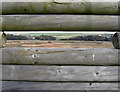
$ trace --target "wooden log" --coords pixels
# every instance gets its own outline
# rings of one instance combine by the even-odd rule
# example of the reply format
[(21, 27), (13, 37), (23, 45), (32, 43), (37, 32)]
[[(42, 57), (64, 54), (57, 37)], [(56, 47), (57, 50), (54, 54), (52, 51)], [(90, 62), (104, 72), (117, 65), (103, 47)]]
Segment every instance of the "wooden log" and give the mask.
[(62, 82), (58, 83), (54, 82), (29, 82), (13, 81), (3, 81), (2, 84), (2, 89), (5, 90), (112, 90), (112, 91), (113, 92), (113, 90), (119, 90), (118, 89), (118, 83), (96, 83), (92, 82), (88, 83), (83, 83), (79, 82), (81, 83), (77, 82), (79, 83), (73, 82)]
[[(0, 46), (0, 63), (2, 63), (2, 50)], [(1, 68), (0, 68), (1, 70), (3, 69)], [(1, 74), (3, 73), (1, 72), (0, 72)]]
[[(118, 2), (94, 2), (96, 1), (88, 2), (84, 1), (80, 2), (67, 2), (57, 1), (45, 2), (45, 0), (42, 1), (44, 2), (2, 2), (2, 14), (39, 14), (54, 13), (54, 14), (59, 13), (65, 14), (69, 13), (70, 15), (70, 13), (74, 14), (72, 13), (81, 14), (119, 14), (118, 9), (119, 5), (118, 7)], [(27, 1), (29, 0), (25, 0)]]
[[(72, 3), (77, 2), (119, 2), (119, 0), (34, 0), (34, 2), (54, 2), (63, 3), (74, 2)], [(33, 0), (4, 0), (1, 2), (33, 2)]]
[(118, 50), (114, 49), (90, 49), (70, 48), (66, 49), (66, 48), (57, 49), (45, 48), (10, 48), (6, 48), (2, 49), (3, 59), (2, 60), (2, 64), (28, 64), (46, 65), (120, 65), (120, 63), (118, 61)]
[[(0, 15), (3, 15), (2, 14), (2, 2), (0, 2)], [(1, 20), (1, 16), (0, 17)]]
[(0, 49), (2, 46), (2, 32), (0, 32)]
[(17, 80), (21, 81), (19, 80), (26, 81), (82, 81), (80, 82), (88, 81), (93, 82), (91, 81), (103, 82), (101, 81), (108, 82), (117, 82), (118, 80), (118, 66), (40, 66), (24, 65), (2, 65), (2, 79), (3, 81), (8, 80)]
[(3, 27), (2, 29), (7, 31), (12, 30), (12, 31), (14, 30), (15, 31), (20, 30), (24, 31), (37, 30), (51, 30), (49, 31), (58, 30), (56, 31), (60, 30), (67, 31), (74, 30), (78, 31), (77, 30), (85, 31), (89, 30), (87, 31), (96, 31), (94, 30), (103, 31), (113, 31), (117, 30), (118, 32), (118, 16), (107, 16), (91, 15), (5, 15), (1, 17), (3, 18), (2, 26)]
[[(1, 14), (0, 17), (0, 33), (2, 30), (2, 16)], [(2, 12), (0, 13), (2, 14)], [(1, 11), (1, 10), (0, 9), (0, 11)]]
[[(0, 49), (2, 46), (2, 16), (0, 16)], [(1, 13), (1, 9), (0, 11)], [(0, 2), (0, 4), (1, 4), (1, 3)]]
[(120, 32), (116, 33), (115, 33), (112, 40), (113, 44), (116, 49), (120, 49)]

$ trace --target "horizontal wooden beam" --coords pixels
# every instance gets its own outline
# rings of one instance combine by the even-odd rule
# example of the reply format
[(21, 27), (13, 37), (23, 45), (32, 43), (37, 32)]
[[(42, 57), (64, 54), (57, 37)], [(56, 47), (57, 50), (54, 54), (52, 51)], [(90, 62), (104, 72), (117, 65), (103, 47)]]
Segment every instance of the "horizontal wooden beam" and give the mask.
[[(2, 21), (2, 16), (0, 16), (0, 49), (2, 46), (2, 22), (1, 19)], [(2, 9), (1, 11), (0, 9), (0, 15), (2, 13)], [(0, 7), (1, 10), (1, 6)], [(1, 5), (1, 2), (0, 4)]]
[(0, 32), (0, 49), (2, 46), (2, 32)]
[(58, 83), (54, 82), (28, 82), (12, 81), (3, 81), (2, 84), (2, 90), (10, 90), (8, 91), (13, 90), (112, 90), (112, 91), (108, 91), (110, 92), (114, 92), (113, 91), (114, 90), (118, 90), (118, 83), (96, 83), (92, 82), (88, 83), (84, 83), (68, 82), (62, 82)]
[(61, 49), (63, 48), (59, 49), (43, 48), (9, 48), (3, 48), (2, 51), (2, 64), (25, 64), (46, 65), (120, 65), (120, 63), (118, 61), (118, 50), (114, 49), (86, 49), (82, 48), (74, 49), (76, 48), (66, 49), (67, 48)]
[[(75, 2), (119, 2), (119, 0), (34, 0), (34, 2), (56, 2), (61, 3), (62, 1), (62, 3)], [(2, 2), (33, 2), (33, 0), (2, 0)]]
[(8, 31), (6, 30), (10, 31), (8, 30), (15, 31), (20, 30), (24, 31), (25, 29), (25, 31), (36, 30), (51, 30), (49, 31), (57, 30), (68, 31), (73, 30), (71, 31), (75, 30), (77, 31), (78, 30), (85, 31), (89, 30), (87, 31), (97, 31), (95, 30), (104, 31), (116, 31), (114, 30), (118, 31), (118, 16), (105, 16), (101, 15), (103, 16), (97, 15), (6, 15), (2, 16), (2, 29)]
[(2, 65), (2, 80), (17, 80), (21, 81), (19, 80), (26, 81), (100, 81), (98, 82), (102, 81), (107, 82), (111, 81), (116, 82), (118, 81), (118, 66), (40, 66), (24, 65)]
[(68, 2), (60, 1), (56, 0), (56, 2), (53, 0), (54, 1), (45, 2), (45, 0), (42, 1), (44, 2), (2, 2), (2, 14), (42, 14), (55, 13), (53, 14), (59, 13), (66, 14), (70, 13), (79, 14), (119, 14), (118, 9), (118, 8), (120, 5), (119, 6), (118, 2), (94, 2), (96, 1), (88, 2), (84, 1), (78, 2)]

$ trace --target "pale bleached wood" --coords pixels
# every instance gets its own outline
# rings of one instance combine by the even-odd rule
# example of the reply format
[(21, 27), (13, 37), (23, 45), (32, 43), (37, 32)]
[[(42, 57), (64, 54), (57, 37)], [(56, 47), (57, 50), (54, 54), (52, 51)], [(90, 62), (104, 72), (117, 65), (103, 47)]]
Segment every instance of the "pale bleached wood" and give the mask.
[(2, 14), (37, 14), (48, 13), (46, 14), (51, 13), (71, 13), (86, 14), (118, 14), (118, 2), (66, 2), (68, 3), (64, 2), (58, 1), (58, 3), (54, 2), (3, 2), (2, 5)]
[(62, 82), (58, 83), (54, 82), (25, 82), (15, 81), (17, 82), (13, 81), (3, 81), (2, 84), (2, 89), (5, 90), (118, 90), (118, 83), (93, 83), (95, 82), (91, 83), (93, 82), (88, 83), (84, 83), (80, 82), (76, 83), (77, 82)]
[(6, 48), (2, 49), (3, 59), (2, 60), (2, 64), (29, 64), (46, 65), (56, 64), (60, 65), (63, 64), (70, 65), (74, 64), (75, 65), (119, 65), (118, 58), (118, 50), (116, 49), (92, 49), (76, 48), (44, 48)]
[(118, 79), (118, 66), (36, 66), (26, 65), (28, 66), (24, 65), (2, 65), (2, 80), (17, 80), (21, 81), (19, 80), (28, 81), (78, 81), (76, 82), (81, 81), (109, 81), (107, 82), (111, 81), (115, 82), (116, 81), (117, 83)]
[(106, 16), (101, 15), (103, 16), (97, 15), (6, 15), (2, 16), (3, 21), (2, 24), (2, 29), (5, 30), (13, 30), (11, 31), (16, 30), (16, 31), (19, 30), (23, 30), (21, 31), (26, 30), (26, 31), (35, 30), (52, 30), (50, 31), (57, 30), (66, 30), (66, 31), (74, 30), (78, 31), (77, 30), (85, 31), (88, 30), (89, 32), (89, 30), (93, 31), (97, 30), (106, 31), (113, 31), (118, 30), (118, 16), (108, 16), (104, 15)]

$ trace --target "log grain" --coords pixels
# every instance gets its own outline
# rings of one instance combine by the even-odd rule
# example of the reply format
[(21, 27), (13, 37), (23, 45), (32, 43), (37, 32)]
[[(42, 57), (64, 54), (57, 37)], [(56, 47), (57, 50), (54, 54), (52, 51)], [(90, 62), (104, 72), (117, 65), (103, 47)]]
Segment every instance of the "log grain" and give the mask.
[(3, 48), (2, 51), (2, 64), (14, 64), (31, 65), (105, 65), (119, 65), (118, 59), (119, 55), (118, 54), (118, 50), (116, 49), (87, 49), (77, 48), (79, 49), (71, 48), (68, 49), (64, 48), (59, 49), (59, 48), (54, 49), (48, 48)]
[[(54, 2), (63, 3), (67, 3), (74, 2), (72, 3), (77, 2), (119, 2), (119, 0), (34, 0), (34, 2)], [(2, 2), (33, 2), (33, 0), (2, 0)]]
[(83, 82), (85, 81), (94, 82), (94, 81), (101, 82), (99, 81), (104, 82), (102, 81), (107, 82), (118, 82), (118, 66), (40, 66), (24, 65), (2, 65), (2, 78), (3, 82), (5, 80), (10, 80), (33, 81), (74, 81), (78, 82), (79, 81)]
[(73, 82), (62, 82), (58, 83), (54, 82), (31, 82), (15, 81), (3, 81), (2, 84), (2, 90), (112, 90), (112, 91), (108, 91), (110, 92), (114, 92), (113, 91), (114, 90), (118, 90), (118, 83), (96, 83), (92, 82), (88, 83), (90, 82), (86, 83), (78, 82), (79, 83)]
[[(97, 2), (93, 1), (89, 2), (85, 1), (77, 2), (70, 1), (72, 2), (58, 1), (58, 0), (55, 2), (56, 1), (51, 1), (47, 2), (44, 0), (42, 1), (44, 2), (2, 2), (2, 14), (44, 14), (48, 13), (53, 14), (51, 13), (56, 14), (58, 13), (59, 15), (60, 13), (65, 14), (74, 14), (72, 13), (77, 14), (119, 14), (118, 9), (119, 5), (118, 2)], [(25, 0), (27, 1), (29, 0)]]
[(69, 31), (77, 30), (82, 31), (100, 31), (114, 31), (119, 29), (118, 26), (118, 16), (96, 15), (3, 15), (2, 18), (2, 29), (8, 31), (10, 30), (15, 31), (21, 31), (19, 30), (26, 31), (34, 30), (38, 31), (42, 30), (48, 30), (52, 31), (56, 30)]
[(2, 32), (0, 32), (0, 49), (2, 46)]

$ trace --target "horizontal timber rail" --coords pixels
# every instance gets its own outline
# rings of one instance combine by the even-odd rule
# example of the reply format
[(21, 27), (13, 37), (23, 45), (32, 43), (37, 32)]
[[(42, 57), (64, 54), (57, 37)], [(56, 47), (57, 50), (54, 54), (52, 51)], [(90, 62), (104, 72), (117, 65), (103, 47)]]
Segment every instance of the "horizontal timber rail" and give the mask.
[[(91, 83), (81, 83), (71, 82), (67, 83), (61, 82), (60, 83), (56, 82), (57, 83), (51, 82), (28, 82), (12, 81), (3, 81), (2, 84), (3, 87), (1, 88), (4, 90), (17, 90), (15, 89), (23, 90), (109, 90), (107, 89), (112, 90), (118, 90), (118, 83), (97, 83), (91, 82), (93, 83), (89, 82)], [(111, 92), (115, 92), (113, 91), (108, 91)], [(91, 91), (93, 92), (95, 91)]]
[(82, 82), (86, 81), (85, 82), (103, 82), (118, 82), (118, 66), (40, 66), (28, 65), (30, 66), (22, 65), (2, 65), (2, 78), (3, 82), (4, 80), (15, 81), (13, 80), (20, 81), (51, 81), (69, 81), (74, 82), (78, 81)]
[[(116, 49), (97, 49), (69, 48), (54, 48), (56, 49), (48, 48), (1, 48), (2, 52), (2, 61), (0, 61), (0, 67), (2, 67), (2, 74), (0, 77), (0, 81), (4, 81), (2, 83), (3, 90), (27, 90), (25, 89), (34, 90), (92, 90), (118, 90), (118, 83), (120, 82), (118, 78), (119, 67), (119, 58), (120, 60), (119, 53), (120, 43), (120, 36), (117, 32), (113, 37), (113, 44)], [(3, 31), (62, 31), (112, 31), (116, 32), (120, 30), (118, 24), (118, 19), (120, 12), (119, 13), (120, 4), (117, 2), (120, 0), (35, 0), (32, 2), (34, 0), (5, 0), (1, 2), (2, 6), (2, 14), (4, 14), (0, 20), (0, 26)], [(0, 39), (0, 47), (4, 47), (6, 40), (6, 36), (4, 33)], [(81, 15), (83, 14), (91, 14), (89, 15)]]
[(26, 2), (16, 2), (17, 0), (14, 2), (2, 2), (2, 14), (47, 14), (49, 13), (58, 14), (56, 13), (69, 14), (67, 13), (72, 14), (108, 14), (106, 15), (111, 14), (120, 14), (119, 9), (118, 11), (118, 7), (120, 7), (120, 4), (119, 6), (118, 2), (96, 2), (97, 0), (92, 1), (88, 2), (88, 0), (87, 1), (83, 1), (79, 2), (71, 1), (67, 2), (66, 0), (63, 1), (59, 0), (53, 0), (46, 2), (46, 0), (42, 0), (42, 2), (29, 2), (29, 0), (26, 0)]
[[(34, 0), (35, 3), (36, 2), (54, 2), (63, 3), (76, 2), (119, 2), (119, 0)], [(32, 2), (33, 0), (2, 0), (2, 2)]]
[(33, 65), (105, 65), (103, 66), (112, 65), (120, 65), (118, 61), (119, 60), (118, 53), (119, 50), (115, 49), (93, 49), (75, 48), (67, 48), (69, 49), (63, 48), (53, 48), (55, 49), (49, 48), (2, 48), (2, 64), (12, 64)]
[(57, 30), (68, 31), (66, 30), (71, 31), (75, 30), (78, 31), (96, 31), (117, 31), (119, 30), (118, 23), (118, 16), (96, 15), (3, 15), (2, 18), (2, 30), (7, 31), (21, 31), (19, 30), (25, 31), (34, 30), (38, 31), (42, 30), (51, 31)]

